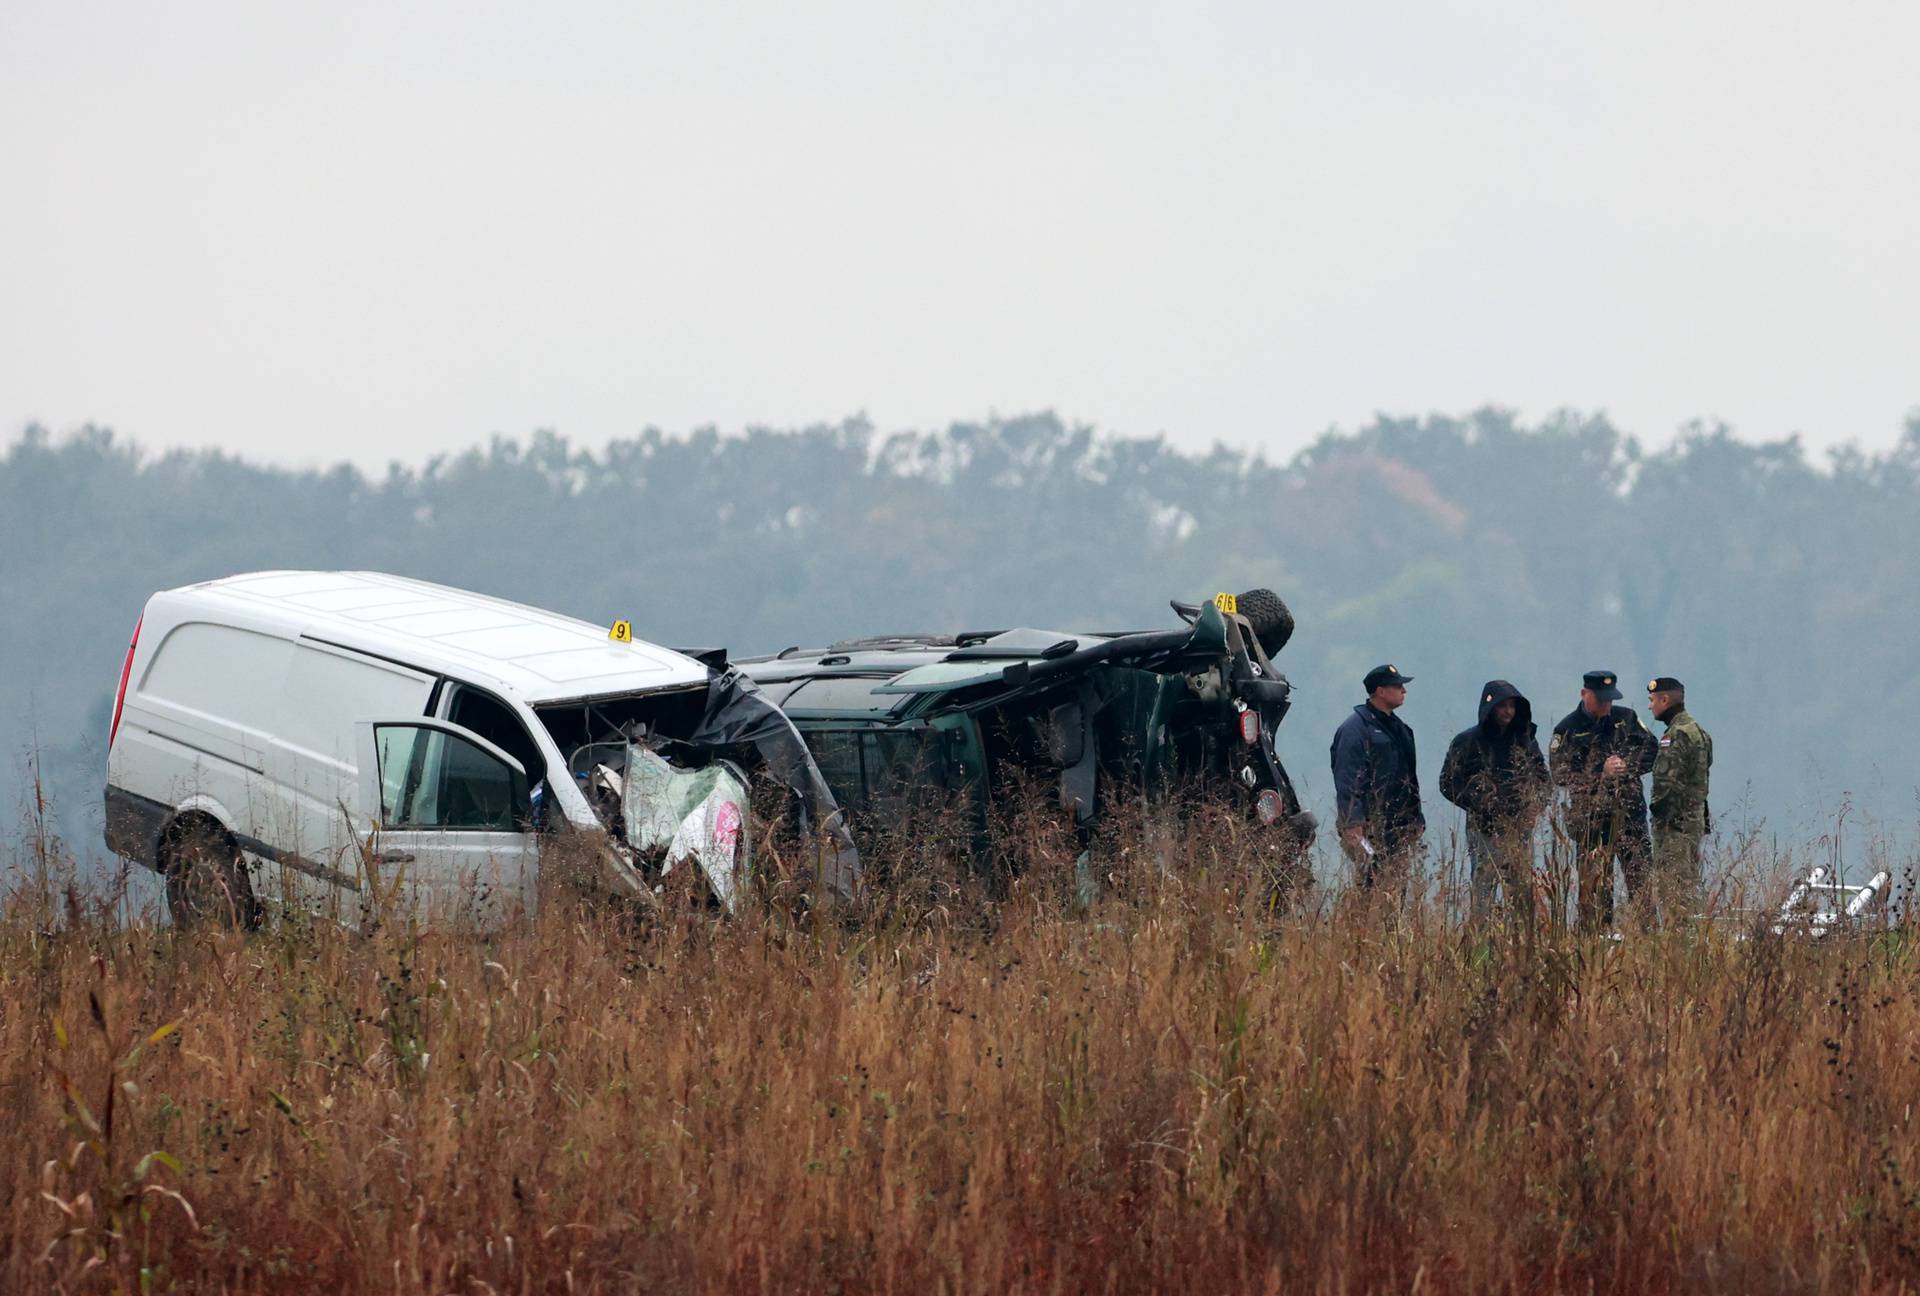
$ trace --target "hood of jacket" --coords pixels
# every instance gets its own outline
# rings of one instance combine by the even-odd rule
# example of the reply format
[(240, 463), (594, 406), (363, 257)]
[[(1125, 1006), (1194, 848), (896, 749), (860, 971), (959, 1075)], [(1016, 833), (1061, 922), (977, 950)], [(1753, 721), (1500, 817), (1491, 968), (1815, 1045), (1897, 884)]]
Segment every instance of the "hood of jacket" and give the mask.
[(1486, 683), (1481, 690), (1478, 727), (1483, 738), (1491, 740), (1498, 735), (1493, 719), (1494, 708), (1505, 700), (1512, 699), (1517, 703), (1515, 717), (1509, 732), (1515, 736), (1524, 737), (1535, 732), (1530, 702), (1514, 685), (1505, 680), (1495, 679)]

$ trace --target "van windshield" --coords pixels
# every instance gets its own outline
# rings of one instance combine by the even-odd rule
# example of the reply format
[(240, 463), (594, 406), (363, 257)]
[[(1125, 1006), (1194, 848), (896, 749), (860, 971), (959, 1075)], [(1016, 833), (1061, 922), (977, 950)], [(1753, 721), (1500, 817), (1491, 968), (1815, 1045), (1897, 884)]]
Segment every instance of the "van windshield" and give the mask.
[(746, 770), (763, 770), (790, 791), (799, 803), (801, 829), (822, 835), (830, 847), (826, 881), (835, 890), (850, 895), (859, 878), (858, 854), (839, 807), (793, 722), (741, 672), (731, 668), (712, 674), (702, 686), (646, 694), (591, 698), (534, 708), (566, 760), (569, 774), (580, 784), (608, 830), (625, 839), (625, 826), (615, 808), (620, 798), (595, 796), (593, 781), (603, 767), (620, 774), (633, 766), (631, 752), (646, 751), (683, 768), (699, 769), (717, 761), (729, 761)]
[(590, 773), (595, 763), (593, 748), (604, 746), (623, 748), (629, 740), (685, 741), (695, 733), (706, 708), (708, 688), (702, 684), (672, 691), (600, 697), (536, 707), (535, 712), (567, 762), (569, 772), (578, 779)]

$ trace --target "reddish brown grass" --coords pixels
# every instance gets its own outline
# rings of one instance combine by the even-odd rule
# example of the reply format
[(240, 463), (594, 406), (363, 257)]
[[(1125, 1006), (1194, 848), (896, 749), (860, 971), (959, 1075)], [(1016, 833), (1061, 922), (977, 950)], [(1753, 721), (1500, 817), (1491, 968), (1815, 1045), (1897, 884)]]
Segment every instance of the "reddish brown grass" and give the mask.
[(0, 1102), (11, 1127), (0, 1177), (4, 1290), (443, 1292), (820, 1291), (1905, 1290), (1920, 1281), (1919, 956), (1903, 929), (1825, 943), (1668, 932), (1612, 945), (1551, 930), (1532, 940), (1464, 932), (1422, 906), (1391, 915), (1344, 908), (1274, 919), (1248, 841), (1214, 820), (1204, 835), (1126, 830), (1100, 848), (1112, 886), (1091, 914), (1071, 904), (1070, 845), (1042, 827), (1014, 846), (1029, 869), (1001, 901), (966, 880), (903, 872), (902, 901), (829, 922), (772, 902), (741, 919), (625, 919), (555, 903), (535, 923), (489, 936), (283, 923), (255, 935), (120, 924), (27, 887), (0, 921)]

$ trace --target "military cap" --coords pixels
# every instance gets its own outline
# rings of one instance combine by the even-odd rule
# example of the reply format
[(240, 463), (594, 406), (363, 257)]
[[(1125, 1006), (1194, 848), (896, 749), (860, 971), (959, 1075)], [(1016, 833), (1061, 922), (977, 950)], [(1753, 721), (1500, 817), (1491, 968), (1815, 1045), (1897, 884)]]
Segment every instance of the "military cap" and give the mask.
[(1678, 680), (1672, 677), (1660, 676), (1649, 681), (1648, 688), (1649, 694), (1664, 692), (1679, 693), (1684, 692), (1684, 685)]
[(1624, 696), (1617, 686), (1617, 673), (1612, 671), (1599, 670), (1586, 672), (1583, 678), (1583, 686), (1593, 692), (1602, 699), (1617, 700)]
[(1403, 685), (1411, 681), (1413, 677), (1401, 674), (1395, 665), (1387, 664), (1375, 667), (1367, 673), (1363, 680), (1363, 686), (1369, 694), (1379, 687), (1388, 686)]

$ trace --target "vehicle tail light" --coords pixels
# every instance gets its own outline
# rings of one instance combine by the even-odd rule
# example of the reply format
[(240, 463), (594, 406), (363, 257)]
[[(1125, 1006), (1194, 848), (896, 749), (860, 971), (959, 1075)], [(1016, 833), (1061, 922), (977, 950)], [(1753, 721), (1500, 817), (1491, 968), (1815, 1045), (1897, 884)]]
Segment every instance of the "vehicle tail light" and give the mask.
[(110, 729), (109, 742), (109, 750), (111, 749), (121, 718), (138, 640), (145, 619), (143, 615), (138, 619), (127, 653), (118, 685)]
[(1261, 731), (1261, 723), (1259, 713), (1251, 708), (1240, 713), (1239, 720), (1240, 736), (1245, 743), (1252, 745), (1258, 742)]
[(1281, 796), (1276, 789), (1269, 788), (1262, 791), (1257, 798), (1255, 804), (1256, 814), (1262, 825), (1270, 826), (1279, 821), (1283, 809)]

